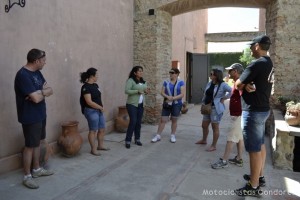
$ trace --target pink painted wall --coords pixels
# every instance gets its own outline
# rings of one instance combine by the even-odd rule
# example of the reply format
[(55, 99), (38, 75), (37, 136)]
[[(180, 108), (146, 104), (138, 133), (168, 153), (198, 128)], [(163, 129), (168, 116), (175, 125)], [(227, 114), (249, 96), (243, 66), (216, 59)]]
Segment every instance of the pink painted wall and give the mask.
[(182, 14), (172, 17), (172, 61), (179, 61), (180, 65), (180, 72), (181, 70), (180, 77), (181, 79), (185, 79), (186, 75), (186, 52), (195, 53), (206, 53), (205, 40), (205, 33), (207, 33), (207, 29), (208, 19), (207, 9), (200, 10)]
[(87, 1), (75, 0), (53, 0), (49, 1), (31, 0), (26, 2), (24, 9), (16, 5), (7, 13), (3, 12), (6, 1), (0, 3), (0, 31), (1, 35), (0, 46), (0, 86), (2, 94), (0, 100), (0, 173), (11, 169), (20, 167), (20, 153), (24, 145), (24, 141), (21, 126), (17, 121), (14, 88), (14, 78), (16, 73), (26, 62), (27, 52), (32, 48), (38, 48), (46, 51), (47, 57), (46, 65), (42, 71), (49, 85), (53, 88), (54, 94), (47, 99), (47, 142), (55, 143), (61, 132), (60, 123), (66, 120), (78, 120), (80, 130), (85, 140), (88, 129), (86, 120), (80, 111), (79, 100), (80, 90), (79, 73), (90, 67), (96, 67), (100, 74), (98, 83), (102, 92), (108, 130), (112, 129), (118, 106), (125, 105), (126, 97), (124, 93), (124, 85), (133, 64), (133, 20), (134, 4), (133, 0), (121, 0), (117, 1), (105, 0), (91, 0)]

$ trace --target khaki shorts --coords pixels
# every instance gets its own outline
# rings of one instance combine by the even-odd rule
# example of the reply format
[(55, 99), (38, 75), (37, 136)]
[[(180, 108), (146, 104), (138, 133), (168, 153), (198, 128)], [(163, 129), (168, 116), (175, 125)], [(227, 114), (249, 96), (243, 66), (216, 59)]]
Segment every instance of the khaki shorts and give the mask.
[(231, 141), (232, 142), (237, 143), (240, 141), (238, 140), (243, 140), (243, 136), (241, 126), (241, 117), (239, 116), (230, 116), (231, 128), (230, 127), (229, 132), (227, 137), (227, 141)]

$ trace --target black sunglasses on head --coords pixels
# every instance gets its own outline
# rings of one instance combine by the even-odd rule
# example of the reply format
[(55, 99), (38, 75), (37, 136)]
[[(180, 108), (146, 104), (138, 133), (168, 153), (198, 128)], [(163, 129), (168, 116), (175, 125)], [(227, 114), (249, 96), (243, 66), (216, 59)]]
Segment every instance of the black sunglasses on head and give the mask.
[(174, 71), (170, 71), (169, 74), (175, 74), (175, 72)]
[(37, 58), (35, 59), (38, 60), (46, 56), (45, 52), (43, 51), (41, 51), (41, 55)]

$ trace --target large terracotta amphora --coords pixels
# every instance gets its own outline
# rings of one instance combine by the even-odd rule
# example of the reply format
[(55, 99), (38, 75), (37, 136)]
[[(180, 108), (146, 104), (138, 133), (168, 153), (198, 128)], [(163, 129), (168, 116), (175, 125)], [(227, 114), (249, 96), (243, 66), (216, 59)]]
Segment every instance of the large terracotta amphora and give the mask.
[(127, 111), (126, 106), (119, 106), (118, 114), (115, 120), (115, 127), (118, 132), (120, 132), (125, 133), (127, 130), (129, 123), (129, 116)]
[(77, 154), (79, 151), (83, 142), (82, 136), (79, 134), (78, 130), (78, 126), (79, 122), (77, 121), (66, 121), (68, 122), (63, 122), (61, 125), (62, 129), (62, 133), (58, 140), (58, 145), (61, 149), (63, 155), (69, 157), (71, 157)]

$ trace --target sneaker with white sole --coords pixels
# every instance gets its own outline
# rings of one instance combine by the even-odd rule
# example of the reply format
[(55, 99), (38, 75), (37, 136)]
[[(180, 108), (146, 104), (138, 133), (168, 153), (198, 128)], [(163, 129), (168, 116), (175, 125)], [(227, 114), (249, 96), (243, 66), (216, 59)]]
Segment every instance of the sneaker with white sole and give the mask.
[(32, 177), (35, 178), (43, 176), (49, 176), (54, 174), (54, 172), (49, 170), (43, 169), (45, 168), (41, 168), (38, 170), (32, 170)]
[[(260, 176), (262, 177), (259, 177), (259, 186), (262, 187), (266, 186), (266, 181), (264, 176)], [(251, 176), (247, 174), (244, 174), (243, 177), (246, 181), (250, 181)]]
[(27, 177), (23, 179), (23, 185), (31, 189), (35, 189), (39, 188), (39, 185), (33, 180), (32, 176), (28, 177)]
[(227, 161), (222, 159), (221, 157), (218, 161), (212, 164), (211, 165), (212, 168), (215, 169), (225, 168), (228, 167), (228, 162)]
[(171, 138), (170, 139), (171, 143), (175, 143), (176, 142), (176, 138), (174, 134), (171, 134)]
[(243, 196), (243, 197), (247, 196), (251, 196), (260, 198), (262, 196), (263, 192), (260, 188), (260, 186), (256, 187), (258, 188), (253, 188), (250, 182), (248, 182), (245, 187), (234, 190), (235, 193), (239, 196)]
[(151, 142), (153, 143), (157, 142), (161, 140), (161, 136), (157, 134), (157, 135), (152, 138)]
[(227, 160), (230, 162), (228, 163), (234, 164), (240, 167), (243, 167), (243, 160), (241, 159), (237, 159), (237, 156), (235, 156), (235, 158)]

